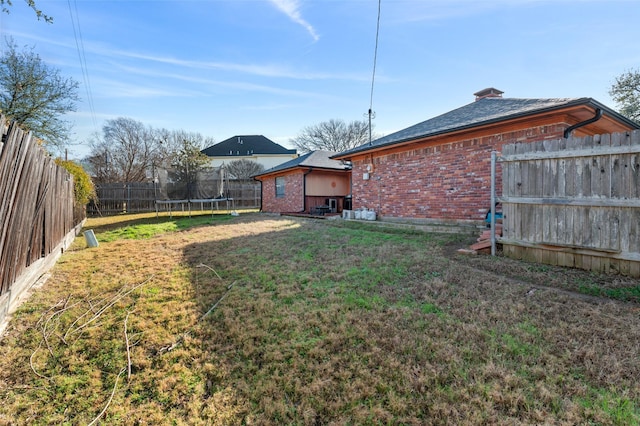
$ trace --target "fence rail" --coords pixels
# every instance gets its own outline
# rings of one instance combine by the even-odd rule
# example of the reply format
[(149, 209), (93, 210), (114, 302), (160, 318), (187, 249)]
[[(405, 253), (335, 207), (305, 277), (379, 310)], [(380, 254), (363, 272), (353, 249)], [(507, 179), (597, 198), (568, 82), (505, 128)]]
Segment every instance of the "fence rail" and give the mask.
[(575, 267), (602, 272), (616, 272), (636, 277), (640, 276), (640, 131), (547, 141), (529, 144), (512, 144), (504, 147), (501, 158), (503, 176), (502, 198), (504, 218), (502, 244), (506, 256), (549, 264)]
[[(23, 131), (14, 123), (6, 125), (4, 117), (0, 117), (0, 125), (3, 130), (2, 139), (0, 143), (0, 217), (2, 221), (0, 229), (0, 323), (22, 294), (39, 276), (33, 270), (42, 259), (59, 256), (60, 244), (66, 240), (82, 217), (74, 217), (74, 186), (72, 176), (64, 169), (56, 165), (54, 161), (31, 135)], [(34, 280), (24, 279), (29, 274), (34, 274)]]

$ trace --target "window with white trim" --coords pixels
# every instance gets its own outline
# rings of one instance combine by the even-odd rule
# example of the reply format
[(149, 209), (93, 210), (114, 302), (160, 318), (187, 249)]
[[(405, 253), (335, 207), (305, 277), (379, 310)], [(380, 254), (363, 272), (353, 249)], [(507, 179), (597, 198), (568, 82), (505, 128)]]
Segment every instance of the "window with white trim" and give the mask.
[(285, 177), (276, 177), (275, 180), (275, 188), (276, 196), (277, 198), (286, 196), (285, 195)]

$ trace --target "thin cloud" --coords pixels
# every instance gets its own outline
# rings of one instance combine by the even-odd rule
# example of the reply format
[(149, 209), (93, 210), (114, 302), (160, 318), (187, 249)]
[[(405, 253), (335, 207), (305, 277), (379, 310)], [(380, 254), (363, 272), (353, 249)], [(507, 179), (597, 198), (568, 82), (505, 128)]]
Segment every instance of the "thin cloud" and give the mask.
[(157, 86), (175, 87), (164, 80), (169, 78), (199, 85), (199, 89), (188, 90), (184, 89), (174, 90), (169, 88), (145, 87), (138, 84), (123, 84), (122, 82), (109, 79), (98, 80), (97, 86), (103, 90), (99, 91), (109, 94), (105, 97), (121, 98), (180, 97), (200, 97), (205, 96), (212, 91), (216, 92), (220, 89), (237, 91), (267, 93), (282, 96), (292, 96), (304, 98), (327, 99), (333, 99), (327, 94), (280, 88), (272, 86), (236, 81), (221, 80), (154, 71), (143, 68), (125, 67), (120, 67), (121, 70), (130, 74), (137, 74), (158, 79), (153, 83)]
[(313, 37), (314, 41), (318, 41), (319, 37), (313, 26), (304, 19), (299, 11), (300, 3), (298, 0), (269, 0), (272, 4), (290, 18), (293, 22), (298, 24), (305, 28), (310, 34)]
[(191, 96), (194, 97), (200, 94), (194, 90), (190, 93), (183, 90), (178, 90), (152, 87), (148, 86), (142, 86), (138, 84), (128, 83), (107, 79), (97, 79), (95, 86), (99, 89), (93, 91), (105, 98), (135, 98), (133, 99), (150, 98), (179, 97)]
[[(362, 73), (335, 73), (311, 72), (296, 70), (279, 65), (269, 64), (245, 64), (224, 62), (200, 61), (128, 51), (120, 49), (114, 49), (104, 44), (85, 41), (85, 48), (87, 52), (98, 55), (104, 59), (126, 58), (147, 61), (192, 69), (216, 70), (228, 72), (236, 72), (254, 76), (282, 78), (301, 80), (341, 80), (361, 82), (369, 81), (370, 75)], [(63, 41), (44, 38), (27, 33), (17, 33), (12, 33), (22, 38), (58, 46), (74, 52), (76, 47), (70, 40)]]
[(327, 80), (331, 79), (353, 81), (368, 81), (369, 76), (362, 74), (335, 74), (311, 72), (312, 73), (293, 71), (284, 67), (276, 65), (266, 65), (244, 64), (217, 62), (197, 61), (180, 59), (173, 57), (167, 57), (122, 51), (111, 51), (110, 55), (130, 58), (177, 66), (192, 69), (199, 69), (229, 71), (264, 77), (288, 78), (302, 80)]

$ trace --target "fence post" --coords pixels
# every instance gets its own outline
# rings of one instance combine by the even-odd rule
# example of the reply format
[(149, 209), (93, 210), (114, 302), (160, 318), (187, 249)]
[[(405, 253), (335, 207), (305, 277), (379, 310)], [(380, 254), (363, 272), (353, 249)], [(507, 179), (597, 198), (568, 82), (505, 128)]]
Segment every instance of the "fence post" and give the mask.
[(495, 221), (496, 190), (496, 151), (491, 151), (491, 184), (490, 219), (491, 256), (496, 256), (496, 244)]

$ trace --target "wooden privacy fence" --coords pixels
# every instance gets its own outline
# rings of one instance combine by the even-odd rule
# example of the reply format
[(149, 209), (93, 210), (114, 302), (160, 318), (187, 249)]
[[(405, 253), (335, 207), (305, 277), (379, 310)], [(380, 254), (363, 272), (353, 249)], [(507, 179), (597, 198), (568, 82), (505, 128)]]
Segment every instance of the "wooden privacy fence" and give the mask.
[[(87, 208), (87, 213), (91, 215), (105, 215), (123, 213), (149, 212), (156, 211), (155, 200), (161, 198), (160, 189), (152, 182), (135, 182), (131, 183), (103, 184), (96, 186), (97, 197), (99, 201), (97, 205), (92, 203)], [(260, 186), (259, 182), (242, 182), (230, 181), (225, 183), (225, 195), (233, 200), (234, 208), (260, 208), (261, 200)]]
[(32, 285), (49, 266), (53, 264), (64, 248), (75, 237), (74, 208), (74, 185), (72, 176), (64, 169), (56, 165), (53, 159), (46, 154), (37, 141), (14, 124), (6, 125), (4, 117), (0, 117), (0, 125), (3, 130), (0, 145), (0, 217), (2, 221), (0, 229), (0, 323), (15, 306), (22, 293)]
[(155, 211), (155, 204), (157, 189), (152, 182), (134, 182), (132, 183), (122, 183), (102, 184), (96, 185), (96, 193), (99, 201), (97, 205), (92, 202), (87, 207), (87, 212), (89, 215), (110, 214), (116, 214), (126, 212), (130, 213)]
[(574, 267), (601, 272), (640, 276), (640, 131), (625, 133), (507, 145), (503, 149), (501, 158), (502, 170), (503, 237), (499, 240), (503, 245), (504, 254), (509, 257), (554, 265)]
[(229, 197), (233, 199), (236, 208), (261, 208), (261, 191), (260, 182), (251, 182), (249, 183), (245, 182), (229, 181), (227, 185)]

